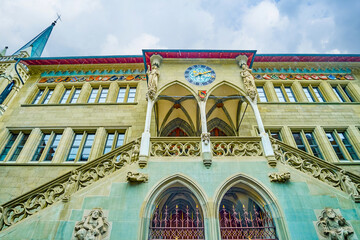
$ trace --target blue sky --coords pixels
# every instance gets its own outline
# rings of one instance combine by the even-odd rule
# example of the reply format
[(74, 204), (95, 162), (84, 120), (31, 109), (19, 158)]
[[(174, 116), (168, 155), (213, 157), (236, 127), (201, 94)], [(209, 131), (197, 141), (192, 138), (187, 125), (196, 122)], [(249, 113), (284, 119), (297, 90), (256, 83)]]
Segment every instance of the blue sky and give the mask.
[(131, 0), (127, 1), (103, 0), (1, 0), (0, 17), (0, 47), (9, 46), (8, 54), (11, 54), (48, 26), (56, 17), (56, 13), (61, 14), (62, 20), (55, 27), (42, 56), (114, 55), (133, 54), (141, 54), (141, 49), (155, 48), (166, 49), (219, 49), (256, 50), (260, 53), (325, 53), (360, 54), (360, 0), (319, 0), (315, 1), (301, 0), (224, 0), (220, 1), (210, 0)]

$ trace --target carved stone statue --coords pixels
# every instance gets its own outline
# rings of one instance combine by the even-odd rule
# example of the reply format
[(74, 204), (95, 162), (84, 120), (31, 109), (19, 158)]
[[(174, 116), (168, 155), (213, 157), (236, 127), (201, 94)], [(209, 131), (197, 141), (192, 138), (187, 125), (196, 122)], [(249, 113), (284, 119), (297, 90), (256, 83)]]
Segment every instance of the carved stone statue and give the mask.
[(252, 71), (252, 70), (248, 68), (247, 64), (242, 64), (241, 66), (240, 75), (242, 78), (247, 92), (250, 98), (253, 100), (256, 98), (257, 92), (255, 84), (254, 78), (251, 73)]
[(347, 240), (351, 239), (352, 235), (354, 234), (354, 230), (353, 229), (347, 221), (340, 215), (336, 214), (336, 212), (331, 208), (325, 208), (321, 213), (318, 220), (317, 225), (319, 231), (321, 235), (327, 239), (334, 240)]
[(210, 133), (202, 133), (201, 136), (202, 143), (203, 141), (205, 145), (208, 145), (210, 142)]
[(343, 169), (342, 171), (341, 169), (340, 173), (341, 179), (341, 183), (343, 190), (349, 194), (355, 201), (356, 202), (360, 201), (360, 196), (356, 185), (350, 178)]
[(133, 162), (137, 161), (139, 157), (140, 147), (140, 143), (138, 139), (137, 139), (132, 147), (131, 160)]
[(79, 183), (80, 177), (80, 172), (77, 170), (73, 170), (71, 173), (71, 175), (68, 180), (68, 181), (65, 186), (65, 190), (64, 195), (62, 201), (67, 202), (72, 194), (78, 190)]
[(128, 172), (127, 175), (127, 181), (132, 182), (147, 182), (148, 180), (148, 174), (138, 173)]
[(270, 182), (279, 182), (283, 183), (289, 180), (291, 176), (290, 173), (290, 172), (286, 172), (282, 173), (273, 173), (269, 174)]
[(101, 209), (97, 208), (95, 208), (90, 212), (88, 216), (85, 216), (83, 221), (78, 222), (75, 226), (75, 239), (80, 240), (99, 240), (104, 239), (108, 232), (109, 226), (109, 224), (107, 220), (104, 216), (104, 214)]

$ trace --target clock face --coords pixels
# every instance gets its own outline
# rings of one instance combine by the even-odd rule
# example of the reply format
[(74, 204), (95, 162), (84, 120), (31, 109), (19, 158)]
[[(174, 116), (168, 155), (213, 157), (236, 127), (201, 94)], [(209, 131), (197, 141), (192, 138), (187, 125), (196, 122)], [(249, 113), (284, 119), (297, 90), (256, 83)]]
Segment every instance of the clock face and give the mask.
[(207, 85), (211, 83), (215, 80), (216, 76), (215, 71), (211, 68), (207, 66), (203, 65), (194, 65), (187, 68), (184, 74), (186, 80), (195, 85), (202, 86)]

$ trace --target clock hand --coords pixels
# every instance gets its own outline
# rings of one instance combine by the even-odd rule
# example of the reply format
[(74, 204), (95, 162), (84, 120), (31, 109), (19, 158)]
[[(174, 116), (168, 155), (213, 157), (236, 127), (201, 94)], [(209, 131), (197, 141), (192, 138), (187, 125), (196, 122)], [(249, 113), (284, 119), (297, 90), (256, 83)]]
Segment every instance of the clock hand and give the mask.
[[(199, 73), (193, 76), (197, 76), (209, 73), (212, 71), (205, 71), (207, 72)], [(194, 70), (194, 72), (195, 72), (195, 71)]]

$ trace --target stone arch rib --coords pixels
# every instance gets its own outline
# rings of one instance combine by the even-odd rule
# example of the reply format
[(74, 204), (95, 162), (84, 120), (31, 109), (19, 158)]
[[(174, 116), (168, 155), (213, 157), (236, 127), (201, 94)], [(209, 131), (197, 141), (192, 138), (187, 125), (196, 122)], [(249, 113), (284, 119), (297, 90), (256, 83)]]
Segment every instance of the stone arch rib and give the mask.
[(180, 118), (176, 118), (172, 120), (161, 130), (160, 131), (160, 136), (168, 136), (172, 130), (173, 130), (178, 127), (182, 129), (183, 131), (187, 133), (188, 136), (195, 136), (195, 131), (194, 127), (190, 126), (186, 121)]

